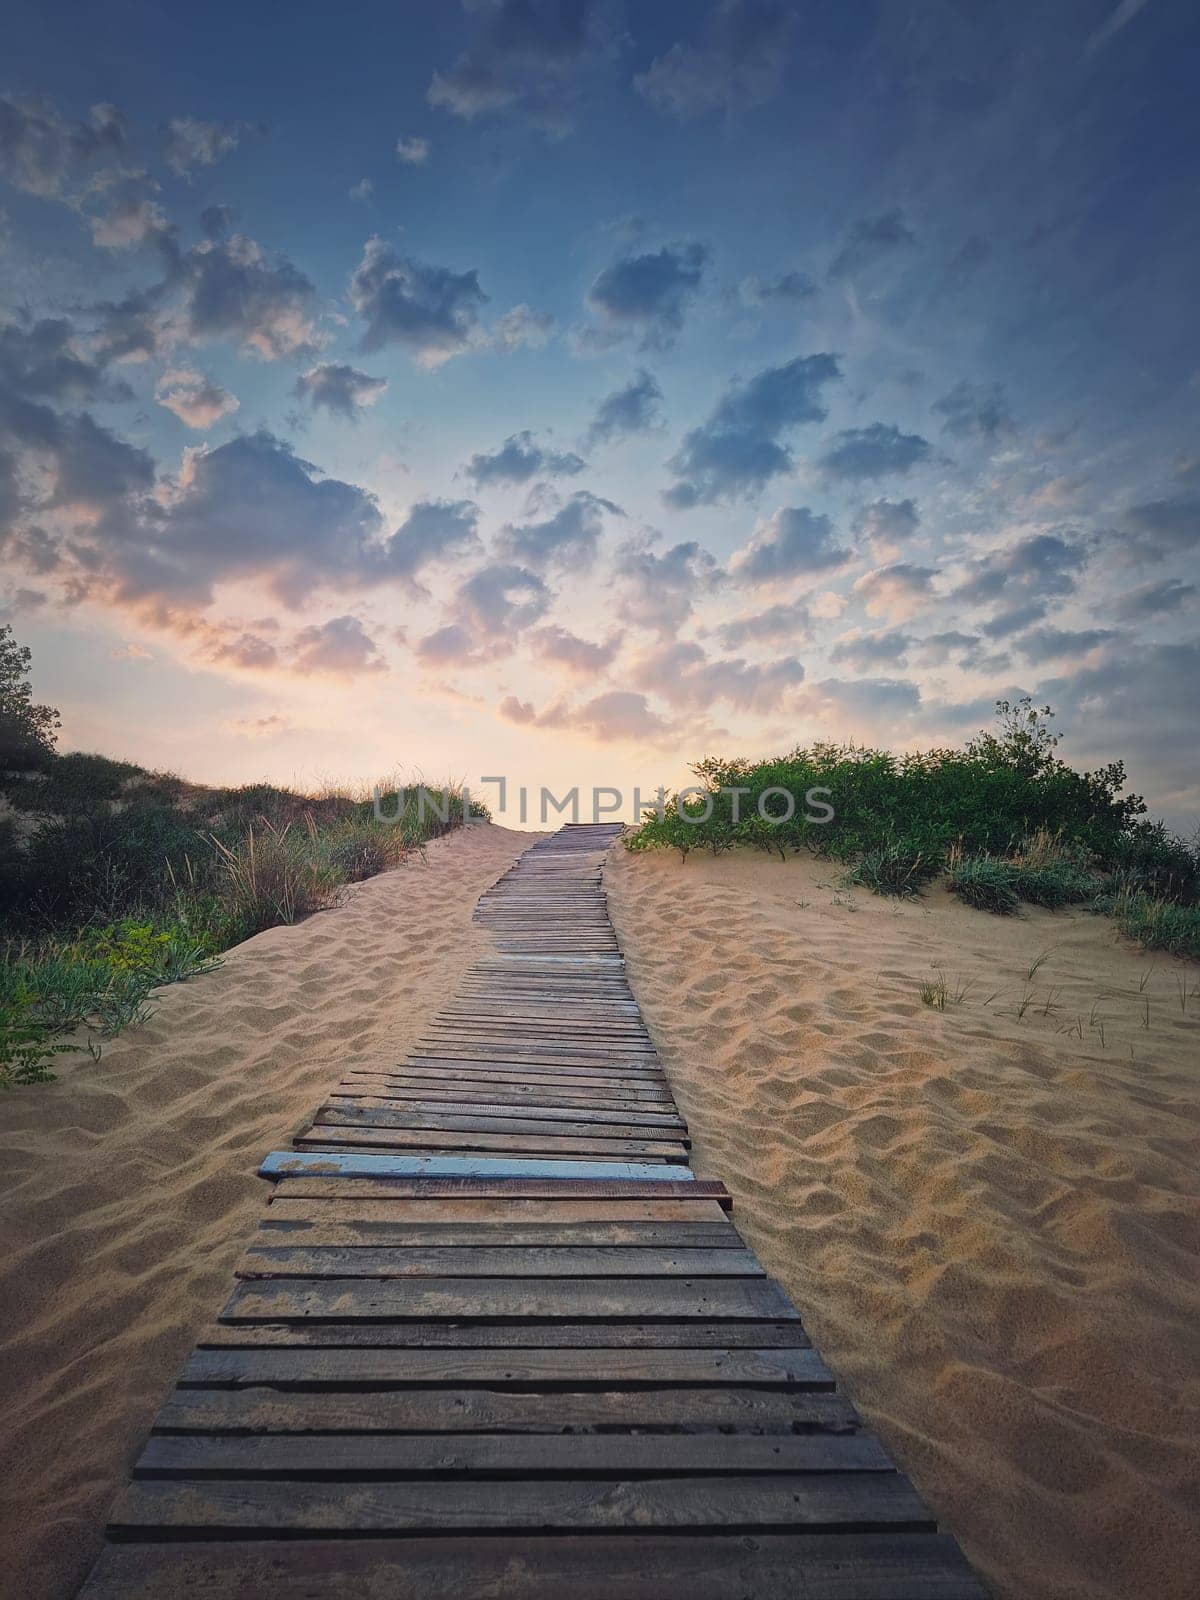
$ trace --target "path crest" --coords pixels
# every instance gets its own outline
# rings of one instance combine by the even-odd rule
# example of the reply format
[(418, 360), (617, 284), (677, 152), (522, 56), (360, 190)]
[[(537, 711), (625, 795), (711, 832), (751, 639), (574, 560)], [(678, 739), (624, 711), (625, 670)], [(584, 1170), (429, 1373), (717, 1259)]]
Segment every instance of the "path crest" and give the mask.
[(84, 1600), (298, 1600), (385, 1595), (411, 1600), (644, 1600), (686, 1594), (689, 1600), (985, 1600), (964, 1558), (841, 1394), (789, 1301), (738, 1235), (725, 1186), (691, 1173), (688, 1134), (631, 989), (606, 905), (602, 864), (619, 827), (578, 825), (536, 842), (480, 900), (475, 914), (493, 944), (402, 1064), (348, 1070), (289, 1150), (271, 1152), (260, 1169), (274, 1189), (221, 1315), (199, 1340), (112, 1512), (104, 1548), (80, 1594)]

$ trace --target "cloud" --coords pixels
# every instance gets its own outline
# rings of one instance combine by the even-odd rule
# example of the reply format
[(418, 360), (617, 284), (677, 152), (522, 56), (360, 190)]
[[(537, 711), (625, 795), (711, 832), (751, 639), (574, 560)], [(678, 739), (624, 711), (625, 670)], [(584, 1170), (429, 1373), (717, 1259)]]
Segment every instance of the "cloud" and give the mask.
[(1155, 500), (1130, 507), (1124, 515), (1124, 521), (1133, 534), (1133, 544), (1136, 554), (1146, 559), (1157, 561), (1179, 554), (1191, 552), (1200, 542), (1200, 499), (1191, 495)]
[(326, 623), (304, 627), (294, 637), (293, 669), (303, 674), (325, 674), (347, 677), (386, 670), (386, 664), (381, 657), (377, 646), (358, 619), (348, 614), (329, 619)]
[(323, 408), (331, 413), (356, 421), (364, 408), (374, 404), (387, 391), (387, 380), (370, 376), (346, 364), (325, 363), (316, 366), (298, 378), (293, 393), (299, 398), (307, 400), (314, 409)]
[(354, 201), (369, 202), (374, 196), (375, 190), (373, 181), (365, 176), (352, 185), (348, 191), (348, 197)]
[(476, 639), (510, 638), (538, 622), (549, 607), (552, 596), (544, 581), (535, 573), (516, 563), (494, 562), (477, 571), (459, 587), (456, 599), (457, 620), (469, 627)]
[(161, 355), (166, 351), (169, 342), (167, 329), (158, 307), (159, 294), (157, 290), (134, 290), (118, 302), (101, 302), (91, 309), (98, 320), (96, 341), (97, 351), (105, 361), (124, 362), (137, 362)]
[(931, 454), (931, 445), (919, 435), (902, 433), (897, 427), (876, 422), (864, 428), (843, 430), (835, 436), (835, 443), (820, 459), (821, 469), (831, 478), (852, 481), (867, 480), (889, 475), (903, 475)]
[(196, 371), (184, 367), (164, 371), (156, 385), (155, 398), (158, 404), (169, 410), (188, 426), (197, 430), (207, 430), (239, 408), (239, 401), (219, 384)]
[(435, 71), (427, 93), (428, 103), (466, 120), (518, 110), (533, 124), (554, 137), (564, 135), (571, 127), (566, 95), (571, 79), (597, 38), (593, 27), (598, 0), (464, 0), (464, 7), (476, 24), (469, 47), (446, 72)]
[(238, 717), (226, 719), (221, 726), (223, 731), (238, 737), (254, 740), (274, 738), (291, 731), (292, 723), (280, 713), (270, 713), (259, 717)]
[(255, 240), (236, 234), (226, 238), (204, 240), (181, 258), (168, 282), (182, 290), (187, 333), (193, 339), (227, 338), (262, 358), (270, 360), (307, 353), (319, 342), (316, 333), (317, 296), (311, 281), (283, 255), (269, 256)]
[(1196, 585), (1173, 578), (1140, 586), (1112, 602), (1114, 614), (1121, 620), (1130, 621), (1178, 612), (1191, 606), (1200, 590)]
[(744, 383), (731, 385), (703, 424), (685, 434), (681, 448), (667, 464), (679, 481), (663, 493), (668, 504), (682, 508), (753, 494), (774, 476), (792, 471), (793, 458), (780, 436), (803, 423), (823, 420), (827, 413), (822, 394), (823, 385), (841, 376), (837, 360), (828, 353), (796, 358), (782, 366), (764, 369)]
[(602, 643), (588, 641), (556, 625), (547, 625), (530, 634), (529, 643), (536, 658), (564, 667), (569, 672), (585, 676), (596, 676), (609, 669), (619, 652), (624, 637), (620, 632), (612, 634)]
[(406, 165), (421, 166), (427, 164), (431, 151), (431, 145), (428, 139), (418, 136), (402, 136), (397, 140), (395, 151), (397, 160)]
[(905, 562), (896, 562), (867, 573), (854, 582), (853, 593), (864, 602), (868, 615), (887, 616), (902, 620), (912, 617), (934, 599), (933, 580), (937, 575), (936, 569)]
[(739, 616), (720, 626), (715, 633), (725, 649), (738, 649), (748, 645), (772, 643), (783, 640), (798, 642), (806, 640), (811, 628), (812, 616), (804, 599), (777, 604), (760, 611)]
[(89, 218), (89, 225), (94, 245), (111, 250), (131, 249), (150, 242), (172, 252), (175, 232), (160, 204), (152, 197), (159, 189), (144, 173), (138, 172), (95, 180), (89, 187), (89, 196), (104, 195), (107, 209)]
[(587, 432), (589, 444), (610, 443), (629, 435), (653, 431), (662, 426), (660, 406), (663, 398), (662, 391), (653, 376), (644, 369), (639, 369), (627, 384), (609, 394), (599, 403)]
[(384, 550), (382, 564), (386, 572), (415, 584), (421, 572), (438, 561), (476, 549), (480, 543), (477, 531), (479, 508), (470, 501), (451, 501), (434, 499), (417, 501), (412, 505), (406, 518), (393, 533)]
[(930, 665), (942, 665), (956, 655), (963, 667), (973, 667), (978, 663), (981, 640), (978, 635), (964, 633), (958, 630), (948, 630), (929, 636), (920, 642), (923, 660)]
[(154, 462), (146, 452), (125, 442), (86, 412), (64, 414), (0, 386), (0, 509), (7, 513), (0, 527), (0, 537), (7, 533), (9, 549), (19, 549), (25, 565), (40, 573), (56, 569), (62, 561), (62, 546), (41, 527), (18, 527), (21, 516), (40, 518), (54, 513), (104, 527), (107, 516), (119, 514), (153, 488)]
[(904, 665), (908, 651), (914, 643), (913, 637), (898, 629), (868, 631), (852, 630), (835, 640), (829, 652), (829, 659), (835, 663), (845, 663), (858, 671), (867, 672), (885, 665)]
[(953, 598), (975, 603), (1004, 599), (1008, 603), (1042, 602), (1046, 598), (1071, 594), (1076, 587), (1076, 574), (1086, 562), (1086, 551), (1054, 534), (1041, 534), (1028, 537), (969, 564), (968, 575), (954, 591)]
[(796, 16), (791, 7), (768, 0), (716, 0), (706, 19), (700, 41), (692, 46), (677, 42), (633, 80), (637, 90), (658, 109), (683, 120), (717, 110), (737, 111), (764, 103), (778, 93), (796, 32)]
[(130, 398), (132, 392), (109, 378), (104, 360), (87, 355), (73, 323), (61, 318), (46, 318), (35, 322), (17, 321), (0, 324), (0, 382), (16, 393), (34, 399), (64, 402)]
[(477, 453), (471, 457), (465, 469), (466, 475), (478, 485), (524, 483), (536, 476), (573, 476), (584, 470), (586, 462), (576, 454), (555, 452), (534, 442), (533, 434), (527, 430), (508, 437), (498, 449), (491, 453)]
[(1038, 663), (1053, 659), (1071, 658), (1088, 654), (1099, 646), (1116, 636), (1113, 630), (1099, 629), (1072, 631), (1045, 626), (1025, 634), (1016, 641), (1016, 646), (1031, 662)]
[(1118, 4), (1101, 25), (1088, 37), (1084, 52), (1089, 55), (1100, 49), (1113, 37), (1131, 22), (1142, 10), (1149, 0), (1119, 0)]
[(817, 286), (806, 274), (793, 270), (768, 279), (751, 275), (742, 279), (737, 287), (737, 297), (746, 308), (759, 308), (776, 303), (791, 305), (802, 303), (812, 298), (818, 293)]
[(46, 198), (58, 196), (65, 185), (84, 179), (88, 172), (120, 158), (125, 146), (125, 123), (120, 113), (110, 104), (93, 105), (87, 122), (66, 122), (50, 101), (41, 97), (2, 95), (0, 99), (0, 176), (26, 192)]
[(895, 557), (899, 551), (914, 535), (920, 523), (920, 516), (915, 502), (910, 498), (898, 501), (880, 498), (863, 507), (855, 522), (855, 531), (869, 541), (876, 556), (886, 559)]
[(487, 337), (490, 347), (500, 353), (508, 354), (522, 348), (541, 348), (549, 341), (555, 326), (555, 318), (551, 313), (538, 311), (523, 303), (514, 307), (497, 320)]
[(600, 272), (586, 295), (586, 306), (600, 318), (610, 332), (619, 337), (627, 333), (641, 334), (641, 349), (666, 349), (682, 327), (685, 310), (699, 289), (708, 257), (706, 246), (694, 241), (664, 247), (657, 252), (626, 256)]
[(827, 516), (816, 514), (804, 507), (783, 507), (758, 524), (749, 542), (734, 554), (730, 561), (730, 576), (743, 583), (767, 584), (831, 570), (844, 565), (854, 557), (854, 551), (836, 544), (834, 530)]
[(487, 300), (474, 270), (459, 275), (446, 268), (422, 264), (397, 254), (377, 236), (366, 244), (363, 257), (351, 280), (350, 302), (367, 324), (362, 346), (370, 352), (394, 343), (407, 349), (419, 365), (435, 368), (469, 347), (477, 330), (479, 309)]
[(915, 242), (915, 235), (907, 223), (902, 211), (894, 209), (886, 213), (858, 220), (849, 229), (829, 268), (830, 279), (842, 280), (855, 278), (898, 250), (912, 246)]
[(237, 149), (242, 129), (236, 125), (201, 121), (187, 116), (168, 119), (164, 129), (164, 159), (173, 172), (179, 177), (189, 177), (195, 168), (212, 166)]
[(931, 410), (943, 417), (942, 431), (959, 438), (980, 440), (990, 442), (1011, 436), (1016, 430), (1001, 384), (975, 385), (961, 379), (949, 392), (933, 403)]
[(568, 564), (575, 570), (589, 565), (594, 558), (605, 514), (623, 516), (621, 508), (586, 491), (577, 491), (547, 519), (517, 525), (509, 523), (502, 528), (496, 542), (498, 552), (505, 557), (537, 567)]
[(706, 710), (721, 702), (743, 711), (764, 714), (778, 711), (787, 701), (791, 692), (804, 681), (805, 670), (798, 658), (788, 657), (765, 663), (749, 663), (739, 658), (709, 658), (701, 646), (693, 642), (679, 641), (663, 645), (643, 655), (632, 667), (631, 678), (636, 687), (654, 692), (676, 709)]
[(660, 554), (653, 549), (654, 535), (640, 534), (619, 545), (614, 561), (614, 575), (617, 588), (617, 613), (625, 622), (671, 636), (690, 615), (696, 598), (714, 587), (721, 577), (714, 556), (695, 541), (678, 543)]
[(917, 684), (908, 679), (868, 678), (848, 680), (830, 678), (805, 685), (798, 698), (797, 711), (812, 715), (836, 726), (838, 739), (863, 735), (875, 730), (886, 730), (894, 737), (897, 724), (921, 709), (921, 695)]
[(497, 709), (500, 717), (504, 720), (519, 725), (533, 725), (537, 720), (537, 710), (531, 702), (521, 701), (514, 695), (507, 695), (501, 701)]
[(568, 727), (587, 734), (602, 742), (658, 742), (672, 733), (671, 726), (666, 719), (652, 709), (645, 695), (627, 690), (612, 690), (598, 695), (577, 708), (555, 707), (536, 720), (543, 727)]
[(1043, 618), (1046, 613), (1046, 606), (1037, 600), (999, 611), (980, 625), (982, 633), (990, 639), (996, 640), (1009, 637)]

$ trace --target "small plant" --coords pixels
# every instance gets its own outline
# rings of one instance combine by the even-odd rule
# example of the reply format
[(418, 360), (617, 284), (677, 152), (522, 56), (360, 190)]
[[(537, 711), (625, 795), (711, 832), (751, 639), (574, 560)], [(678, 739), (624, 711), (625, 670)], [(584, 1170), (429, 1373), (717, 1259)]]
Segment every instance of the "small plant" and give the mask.
[(0, 1005), (0, 1089), (49, 1081), (55, 1077), (48, 1064), (58, 1055), (72, 1052), (76, 1047), (60, 1041), (55, 1030), (46, 1024), (32, 1019), (27, 1001)]
[(989, 857), (967, 857), (950, 869), (947, 879), (949, 890), (968, 905), (1000, 915), (1013, 915), (1018, 911), (1020, 902), (1016, 886), (1018, 876), (1010, 863)]
[(967, 994), (969, 985), (963, 981), (951, 988), (942, 972), (938, 970), (936, 977), (925, 981), (921, 986), (920, 995), (923, 1004), (933, 1009), (944, 1012), (950, 1005), (961, 1004)]
[(844, 881), (847, 885), (867, 887), (877, 894), (912, 898), (919, 894), (922, 885), (938, 875), (942, 865), (941, 852), (928, 850), (908, 840), (899, 840), (866, 852), (846, 874)]

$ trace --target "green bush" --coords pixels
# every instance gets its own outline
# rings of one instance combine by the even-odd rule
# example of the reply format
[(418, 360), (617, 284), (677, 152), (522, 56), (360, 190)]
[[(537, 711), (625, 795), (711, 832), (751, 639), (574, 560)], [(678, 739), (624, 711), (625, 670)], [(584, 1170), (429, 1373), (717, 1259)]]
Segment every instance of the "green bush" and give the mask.
[(1186, 906), (1137, 891), (1123, 890), (1106, 902), (1100, 901), (1095, 908), (1111, 914), (1123, 934), (1150, 949), (1161, 949), (1175, 956), (1200, 960), (1200, 907)]
[(947, 876), (947, 885), (952, 893), (969, 905), (999, 915), (1014, 915), (1019, 908), (1018, 871), (1011, 863), (989, 857), (968, 857), (951, 866)]
[(843, 881), (849, 885), (867, 887), (877, 894), (904, 897), (915, 897), (923, 884), (937, 876), (942, 869), (942, 852), (931, 852), (908, 840), (899, 840), (867, 851), (845, 876)]

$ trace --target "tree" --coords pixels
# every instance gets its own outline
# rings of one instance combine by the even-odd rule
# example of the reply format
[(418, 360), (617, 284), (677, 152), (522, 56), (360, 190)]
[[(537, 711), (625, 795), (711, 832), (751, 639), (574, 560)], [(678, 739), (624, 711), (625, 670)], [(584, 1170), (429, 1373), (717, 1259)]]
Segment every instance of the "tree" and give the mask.
[(29, 647), (18, 644), (8, 624), (0, 627), (0, 767), (21, 770), (39, 766), (53, 754), (60, 717), (58, 711), (50, 706), (35, 704), (29, 679), (32, 657)]

